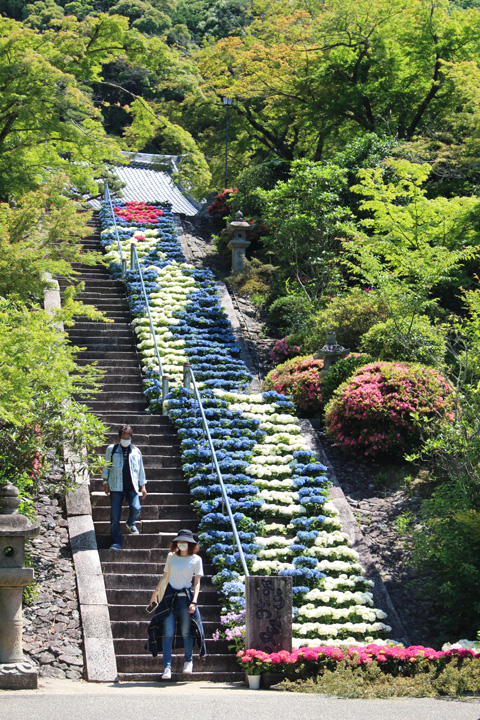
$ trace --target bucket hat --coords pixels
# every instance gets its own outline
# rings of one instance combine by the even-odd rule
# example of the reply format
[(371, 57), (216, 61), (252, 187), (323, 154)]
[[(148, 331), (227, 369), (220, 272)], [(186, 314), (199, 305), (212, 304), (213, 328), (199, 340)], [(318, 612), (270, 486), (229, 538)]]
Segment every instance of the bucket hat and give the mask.
[(177, 533), (179, 534), (174, 538), (173, 542), (182, 542), (180, 541), (187, 542), (197, 544), (197, 542), (191, 530), (185, 529), (186, 530), (181, 530)]

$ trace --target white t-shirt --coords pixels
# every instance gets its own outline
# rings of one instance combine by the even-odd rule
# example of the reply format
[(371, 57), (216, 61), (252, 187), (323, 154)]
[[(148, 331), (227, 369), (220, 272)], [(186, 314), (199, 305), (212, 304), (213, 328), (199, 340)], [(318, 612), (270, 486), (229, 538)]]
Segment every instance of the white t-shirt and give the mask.
[(192, 555), (182, 556), (169, 552), (165, 566), (165, 572), (168, 572), (168, 582), (175, 590), (183, 589), (191, 586), (193, 575), (203, 576), (203, 566), (202, 559), (196, 554)]

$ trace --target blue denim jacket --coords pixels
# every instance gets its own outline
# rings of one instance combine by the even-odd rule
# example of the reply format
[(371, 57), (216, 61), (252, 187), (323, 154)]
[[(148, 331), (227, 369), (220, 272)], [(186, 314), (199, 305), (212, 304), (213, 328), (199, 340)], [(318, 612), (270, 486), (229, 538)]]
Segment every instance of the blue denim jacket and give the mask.
[[(105, 455), (105, 459), (108, 465), (104, 466), (102, 473), (102, 477), (109, 482), (110, 491), (123, 491), (123, 454), (121, 445), (119, 445), (115, 453), (112, 455), (115, 444), (111, 444), (107, 449)], [(139, 492), (139, 487), (147, 483), (145, 476), (141, 451), (137, 447), (132, 444), (130, 447), (129, 462), (133, 485), (136, 491)]]

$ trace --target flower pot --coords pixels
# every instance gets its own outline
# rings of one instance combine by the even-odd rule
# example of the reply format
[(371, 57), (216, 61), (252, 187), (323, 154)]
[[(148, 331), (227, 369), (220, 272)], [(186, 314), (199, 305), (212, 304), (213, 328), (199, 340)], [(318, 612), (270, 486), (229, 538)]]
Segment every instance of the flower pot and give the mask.
[(247, 675), (248, 681), (248, 685), (250, 689), (260, 689), (261, 675)]

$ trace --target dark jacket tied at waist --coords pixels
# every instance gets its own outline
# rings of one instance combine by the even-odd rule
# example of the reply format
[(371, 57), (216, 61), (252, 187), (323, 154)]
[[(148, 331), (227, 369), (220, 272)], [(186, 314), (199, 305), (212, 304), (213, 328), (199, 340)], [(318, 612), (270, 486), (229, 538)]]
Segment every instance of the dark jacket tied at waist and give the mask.
[[(192, 593), (190, 588), (186, 588), (179, 590), (174, 589), (170, 584), (168, 584), (163, 598), (155, 612), (148, 627), (148, 638), (145, 648), (148, 651), (155, 657), (162, 651), (163, 631), (163, 623), (172, 610), (178, 613), (178, 604), (177, 597), (178, 593), (185, 593), (190, 602), (192, 601)], [(195, 612), (191, 614), (191, 620), (192, 626), (191, 631), (193, 639), (194, 645), (198, 647), (199, 657), (206, 656), (205, 638), (200, 613), (197, 606)], [(173, 646), (174, 649), (184, 647), (182, 634), (181, 633), (179, 619), (177, 614), (174, 633)]]

